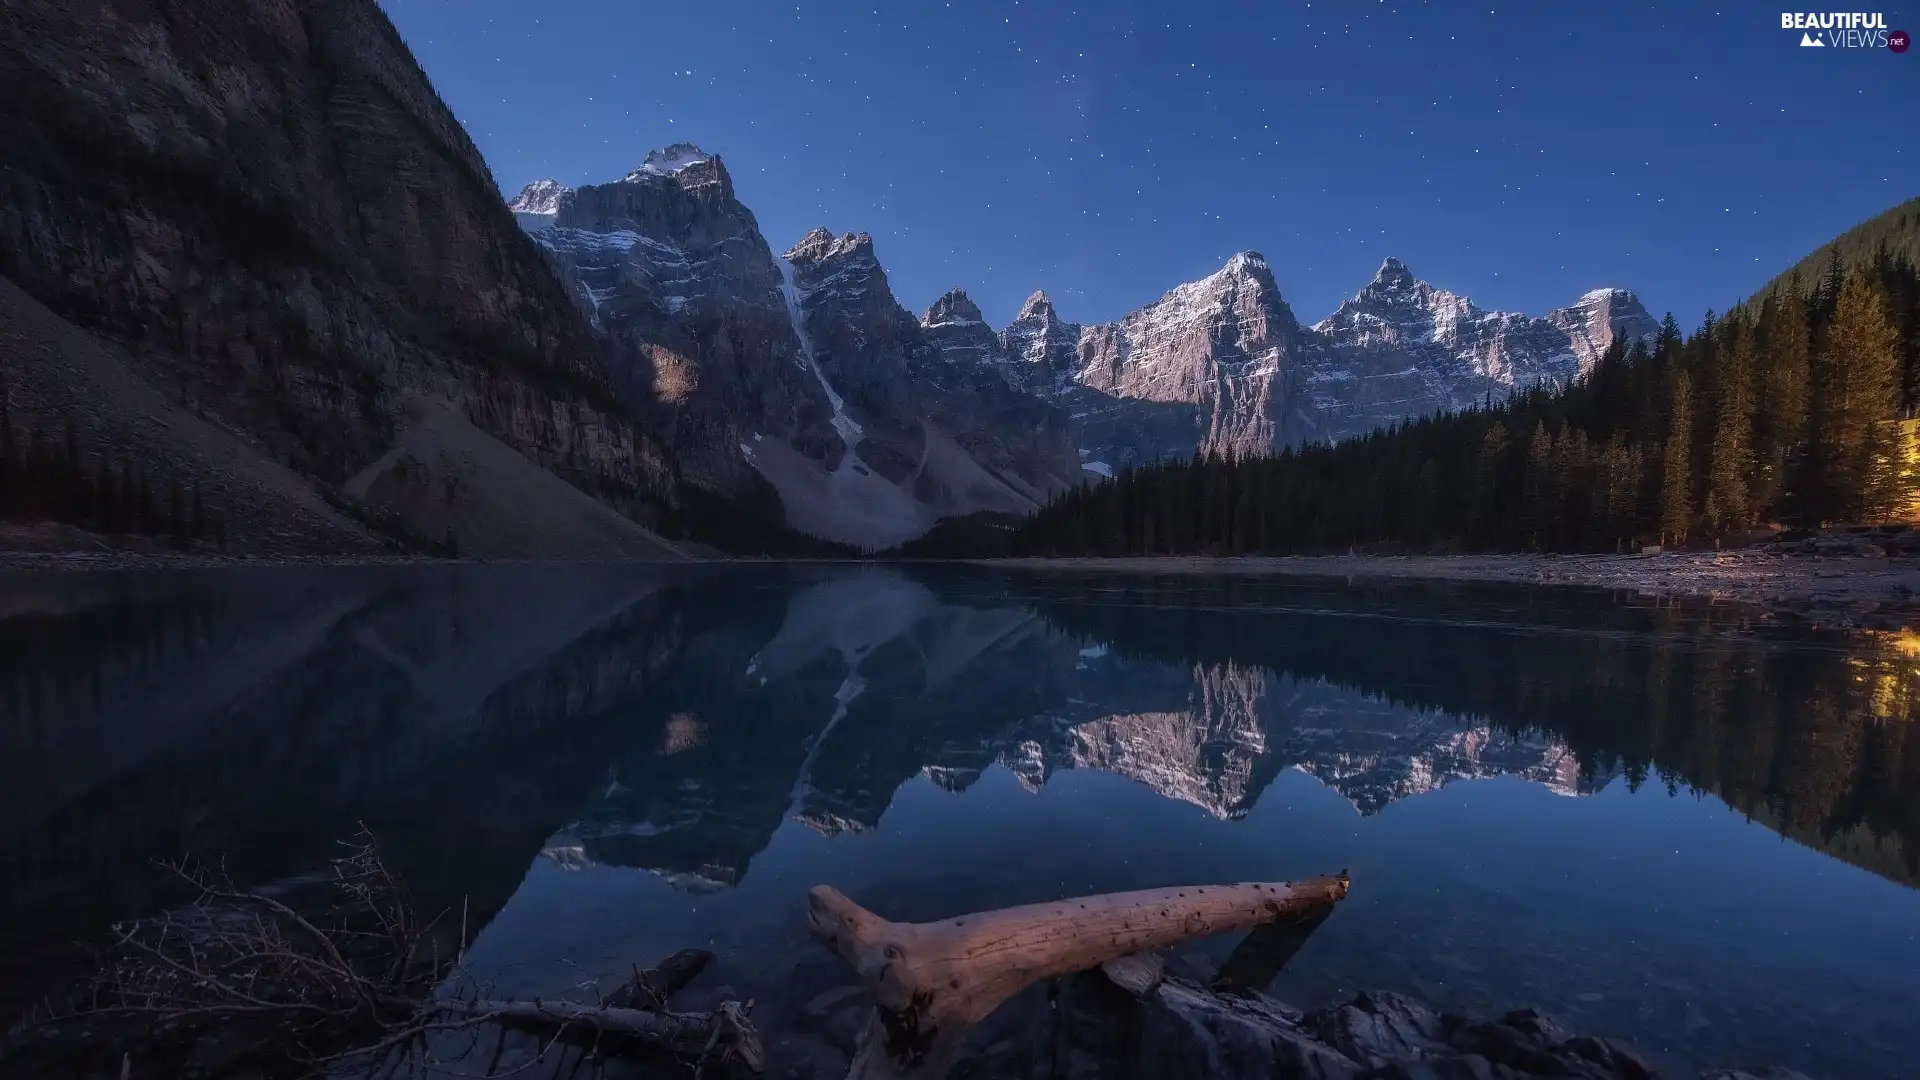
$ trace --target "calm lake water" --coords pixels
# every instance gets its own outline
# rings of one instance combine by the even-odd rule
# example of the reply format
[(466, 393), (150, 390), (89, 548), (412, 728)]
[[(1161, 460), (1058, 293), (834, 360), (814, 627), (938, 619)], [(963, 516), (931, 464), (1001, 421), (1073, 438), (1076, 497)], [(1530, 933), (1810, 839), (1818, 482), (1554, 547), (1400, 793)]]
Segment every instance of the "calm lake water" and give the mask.
[[(825, 881), (888, 917), (913, 920), (1112, 889), (1352, 873), (1353, 893), (1270, 988), (1309, 1008), (1362, 988), (1399, 990), (1469, 1013), (1538, 1004), (1578, 1029), (1625, 1039), (1668, 1067), (1781, 1063), (1827, 1078), (1916, 1076), (1920, 1056), (1920, 638), (1793, 629), (1727, 607), (1675, 606), (1585, 592), (1437, 585), (1030, 574), (887, 566), (444, 567), (0, 576), (0, 994), (9, 1011), (57, 985), (106, 923), (173, 903), (151, 861), (184, 854), (221, 857), (240, 881), (304, 899), (363, 822), (431, 909), (468, 910), (474, 972), (510, 994), (560, 995), (693, 945), (719, 954), (685, 1003), (753, 996), (776, 1066), (816, 1059), (857, 1013), (846, 967), (804, 935), (804, 890)], [(1236, 941), (1195, 942), (1176, 963), (1204, 974)]]

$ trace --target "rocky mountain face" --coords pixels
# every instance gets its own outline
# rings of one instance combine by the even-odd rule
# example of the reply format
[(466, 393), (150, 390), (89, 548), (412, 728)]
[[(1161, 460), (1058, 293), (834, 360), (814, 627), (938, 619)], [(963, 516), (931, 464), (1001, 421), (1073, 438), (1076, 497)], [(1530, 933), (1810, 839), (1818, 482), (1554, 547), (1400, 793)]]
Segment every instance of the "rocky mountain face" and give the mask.
[(629, 407), (662, 433), (684, 476), (740, 499), (772, 501), (748, 461), (747, 447), (766, 434), (790, 441), (802, 457), (826, 458), (838, 441), (829, 423), (831, 405), (799, 355), (782, 290), (782, 277), (751, 213), (737, 198), (721, 160), (678, 146), (650, 154), (642, 165), (618, 181), (569, 190), (551, 181), (535, 182), (511, 203), (604, 348), (614, 384)]
[[(1154, 303), (1114, 323), (1080, 328), (1071, 374), (1053, 382), (1053, 391), (1080, 423), (1090, 471), (1101, 472), (1129, 463), (1204, 451), (1261, 452), (1317, 436), (1317, 418), (1302, 408), (1294, 381), (1312, 342), (1281, 297), (1266, 261), (1256, 252), (1240, 252), (1213, 276), (1178, 286)], [(1009, 331), (1009, 339), (1047, 347), (1050, 310)]]
[[(375, 543), (357, 523), (318, 509), (263, 516), (257, 492), (290, 484), (352, 512), (436, 540), (458, 528), (462, 551), (487, 553), (501, 512), (547, 522), (578, 521), (621, 554), (659, 550), (632, 521), (666, 523), (676, 511), (676, 480), (666, 451), (622, 414), (589, 328), (504, 206), (485, 163), (373, 0), (219, 0), (183, 5), (141, 0), (104, 8), (21, 0), (0, 27), (0, 272), (59, 320), (105, 349), (95, 385), (126, 384), (126, 394), (71, 403), (60, 397), (59, 349), (9, 354), (7, 372), (20, 426), (74, 424), (84, 458), (131, 457), (204, 490), (212, 510), (233, 522), (233, 543), (255, 550), (346, 550)], [(557, 526), (499, 554), (562, 555), (606, 550)], [(154, 387), (178, 416), (153, 423), (135, 388)]]
[(546, 179), (530, 183), (513, 199), (509, 201), (508, 208), (515, 214), (516, 220), (524, 229), (532, 230), (551, 225), (557, 215), (560, 201), (573, 193), (573, 189), (554, 180)]
[[(811, 534), (864, 547), (885, 547), (922, 534), (939, 517), (981, 510), (1024, 512), (1079, 475), (1068, 417), (1047, 402), (1011, 388), (991, 355), (998, 342), (963, 295), (952, 299), (953, 314), (923, 326), (895, 301), (868, 235), (814, 230), (777, 260), (718, 157), (680, 143), (656, 152), (620, 181), (570, 191), (553, 181), (535, 182), (510, 204), (608, 350), (616, 384), (634, 409), (671, 433), (668, 442), (687, 477), (734, 498), (755, 498), (775, 506), (790, 526)], [(978, 333), (965, 334), (965, 310), (971, 310)]]
[(1630, 292), (1600, 289), (1540, 318), (1481, 310), (1468, 300), (1418, 280), (1396, 259), (1387, 259), (1370, 285), (1312, 328), (1299, 325), (1260, 255), (1242, 251), (1212, 276), (1180, 286), (1116, 323), (1084, 327), (1061, 320), (1044, 293), (1033, 294), (1000, 338), (1010, 383), (1066, 406), (1079, 425), (1086, 470), (1102, 474), (1131, 463), (1204, 452), (1256, 453), (1306, 441), (1348, 438), (1408, 417), (1467, 407), (1537, 383), (1563, 384), (1588, 368), (1615, 341), (1652, 336), (1658, 326)]
[(630, 402), (663, 429), (685, 472), (738, 499), (758, 486), (771, 490), (788, 525), (816, 535), (874, 548), (916, 537), (941, 517), (981, 510), (1021, 513), (1063, 486), (1136, 463), (1206, 452), (1259, 453), (1305, 442), (1351, 437), (1404, 418), (1461, 408), (1541, 382), (1562, 384), (1588, 368), (1616, 340), (1651, 335), (1658, 327), (1629, 292), (1601, 289), (1540, 318), (1481, 310), (1466, 299), (1420, 281), (1391, 258), (1367, 287), (1316, 326), (1299, 323), (1258, 252), (1240, 252), (1213, 275), (1183, 285), (1114, 323), (1083, 325), (1063, 320), (1044, 291), (1032, 294), (1011, 323), (996, 332), (962, 289), (951, 289), (915, 319), (896, 301), (868, 234), (814, 230), (776, 259), (717, 157), (681, 143), (655, 153), (621, 181), (573, 191), (549, 179), (529, 185), (509, 204), (612, 352), (615, 378)]
[(1249, 452), (1337, 436), (1582, 370), (1609, 342), (1653, 329), (1631, 294), (1603, 290), (1537, 319), (1491, 312), (1417, 281), (1397, 262), (1318, 327), (1299, 324), (1261, 257), (1251, 251), (1112, 324), (1068, 323), (1039, 292), (997, 333), (957, 288), (915, 317), (894, 297), (869, 235), (814, 230), (777, 258), (720, 159), (688, 143), (657, 150), (619, 180), (580, 188), (539, 180), (504, 202), (484, 161), (373, 0), (214, 0), (183, 10), (159, 0), (131, 0), (106, 15), (44, 0), (21, 0), (0, 30), (0, 332), (10, 358), (6, 409), (22, 431), (72, 428), (89, 467), (131, 459), (202, 494), (239, 549), (269, 552), (374, 550), (395, 540), (456, 541), (463, 554), (590, 557), (670, 554), (650, 528), (687, 529), (689, 500), (871, 549), (918, 537), (940, 518), (978, 511), (1025, 512), (1070, 483), (1134, 462), (1211, 450)]
[(1398, 260), (1388, 258), (1367, 286), (1314, 328), (1323, 346), (1314, 352), (1303, 381), (1304, 395), (1332, 438), (1351, 437), (1399, 418), (1460, 409), (1540, 383), (1562, 385), (1589, 369), (1616, 339), (1649, 338), (1659, 327), (1631, 293), (1617, 289), (1596, 290), (1541, 318), (1482, 310), (1467, 299), (1419, 280)]

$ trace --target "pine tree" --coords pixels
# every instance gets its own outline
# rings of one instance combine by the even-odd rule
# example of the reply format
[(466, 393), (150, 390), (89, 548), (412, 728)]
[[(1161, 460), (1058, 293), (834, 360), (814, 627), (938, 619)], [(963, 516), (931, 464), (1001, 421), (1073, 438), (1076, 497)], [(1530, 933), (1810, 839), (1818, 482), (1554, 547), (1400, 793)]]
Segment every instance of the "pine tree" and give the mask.
[(1480, 442), (1474, 475), (1473, 516), (1470, 525), (1471, 543), (1489, 549), (1498, 546), (1501, 531), (1499, 519), (1500, 495), (1500, 477), (1509, 442), (1508, 430), (1504, 421), (1496, 420), (1485, 432)]
[(1720, 358), (1716, 383), (1716, 398), (1703, 517), (1708, 528), (1721, 535), (1742, 533), (1751, 523), (1751, 444), (1752, 414), (1750, 380), (1754, 364), (1751, 334), (1743, 324), (1735, 322), (1729, 332), (1730, 342)]
[(1668, 413), (1668, 433), (1663, 448), (1661, 483), (1661, 527), (1663, 543), (1684, 545), (1691, 525), (1691, 456), (1692, 452), (1691, 419), (1691, 381), (1685, 371), (1676, 371), (1672, 377)]
[(1792, 513), (1793, 489), (1804, 481), (1804, 444), (1808, 429), (1811, 377), (1810, 345), (1807, 308), (1797, 290), (1787, 290), (1763, 304), (1758, 331), (1760, 336), (1757, 381), (1761, 391), (1755, 404), (1755, 454), (1758, 475), (1754, 500), (1758, 509)]
[(1655, 338), (1654, 356), (1668, 356), (1683, 342), (1684, 337), (1672, 313), (1668, 311), (1663, 318)]
[(1821, 471), (1822, 504), (1826, 521), (1866, 521), (1885, 517), (1899, 499), (1892, 424), (1899, 408), (1897, 336), (1886, 318), (1879, 292), (1869, 275), (1855, 274), (1847, 277), (1835, 298), (1822, 352), (1816, 359), (1817, 424), (1813, 436)]
[(1837, 245), (1829, 247), (1827, 264), (1817, 285), (1812, 305), (1815, 324), (1823, 326), (1830, 321), (1839, 296), (1844, 287), (1847, 278)]
[(1522, 489), (1522, 515), (1526, 546), (1531, 550), (1541, 550), (1548, 542), (1551, 530), (1552, 472), (1553, 441), (1542, 421), (1537, 421), (1529, 443)]

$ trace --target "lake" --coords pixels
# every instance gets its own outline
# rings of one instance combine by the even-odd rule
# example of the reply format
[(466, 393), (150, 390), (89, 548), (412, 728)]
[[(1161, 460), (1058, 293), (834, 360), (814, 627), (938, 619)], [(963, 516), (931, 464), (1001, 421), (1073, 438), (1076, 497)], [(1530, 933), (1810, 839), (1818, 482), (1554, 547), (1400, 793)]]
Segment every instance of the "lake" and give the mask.
[[(825, 1059), (859, 1013), (845, 965), (805, 936), (805, 889), (825, 881), (884, 916), (911, 921), (1092, 892), (1351, 872), (1353, 892), (1269, 987), (1278, 998), (1313, 1008), (1365, 987), (1400, 991), (1473, 1014), (1537, 1004), (1578, 1030), (1625, 1039), (1664, 1066), (1784, 1064), (1827, 1078), (1913, 1076), (1920, 1047), (1920, 637), (1787, 626), (1748, 610), (1562, 590), (1440, 584), (1064, 574), (927, 566), (758, 564), (679, 567), (445, 566), (0, 575), (0, 1001), (10, 1012), (60, 985), (108, 924), (176, 902), (153, 861), (185, 855), (222, 859), (240, 882), (308, 902), (363, 823), (429, 910), (466, 912), (474, 974), (513, 995), (559, 996), (695, 945), (719, 956), (685, 1003), (752, 996), (776, 1066)], [(1203, 975), (1233, 951), (1231, 937), (1184, 946), (1176, 964)]]

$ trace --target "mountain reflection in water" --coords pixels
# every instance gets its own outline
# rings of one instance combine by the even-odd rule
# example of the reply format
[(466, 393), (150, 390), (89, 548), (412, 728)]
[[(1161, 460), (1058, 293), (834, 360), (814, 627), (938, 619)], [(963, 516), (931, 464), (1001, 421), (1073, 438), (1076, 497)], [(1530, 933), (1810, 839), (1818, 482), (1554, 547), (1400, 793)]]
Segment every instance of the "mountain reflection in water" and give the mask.
[[(801, 928), (804, 887), (828, 880), (892, 917), (920, 918), (1099, 889), (1354, 870), (1355, 893), (1275, 988), (1306, 1005), (1362, 985), (1410, 991), (1467, 1011), (1534, 1003), (1678, 1063), (1777, 1061), (1821, 1075), (1894, 1076), (1920, 1049), (1903, 1016), (1920, 994), (1920, 752), (1914, 643), (1898, 637), (1777, 628), (1740, 609), (1631, 603), (1592, 593), (1461, 586), (1026, 574), (883, 566), (693, 567), (442, 566), (0, 577), (0, 977), (9, 1009), (57, 984), (107, 923), (173, 902), (149, 864), (185, 853), (223, 856), (234, 877), (302, 900), (318, 891), (338, 841), (367, 825), (431, 910), (464, 904), (481, 931), (474, 961), (505, 986), (564, 993), (579, 962), (617, 971), (689, 944), (717, 949), (716, 981), (760, 998), (771, 1040), (805, 1026), (805, 1000), (846, 978)], [(1195, 947), (1216, 962), (1232, 942)]]

